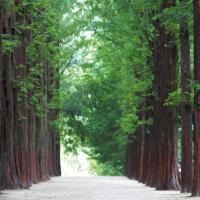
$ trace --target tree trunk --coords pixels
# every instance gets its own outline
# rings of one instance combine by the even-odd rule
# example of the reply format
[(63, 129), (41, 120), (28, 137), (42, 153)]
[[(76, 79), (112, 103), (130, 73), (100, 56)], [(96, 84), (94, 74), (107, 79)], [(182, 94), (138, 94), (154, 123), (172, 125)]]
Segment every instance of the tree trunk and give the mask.
[(125, 176), (129, 177), (127, 178), (132, 178), (133, 168), (133, 166), (132, 166), (134, 162), (133, 157), (134, 153), (133, 149), (134, 145), (134, 142), (133, 135), (131, 135), (128, 137), (128, 141), (126, 149), (126, 155), (125, 170)]
[[(2, 184), (1, 180), (2, 174), (2, 149), (3, 151), (2, 146), (2, 138), (3, 140), (2, 133), (2, 127), (1, 129), (2, 125), (1, 123), (2, 121), (2, 107), (3, 91), (2, 93), (3, 89), (3, 73), (2, 56), (2, 37), (0, 37), (0, 190), (1, 192)], [(2, 3), (0, 3), (0, 35), (4, 34), (3, 33), (3, 16)]]
[[(13, 98), (14, 100), (13, 83), (14, 77), (15, 61), (13, 52), (9, 50), (10, 51), (3, 51), (1, 57), (2, 55), (2, 80), (1, 78), (2, 84), (2, 88), (1, 111), (1, 126), (0, 130), (1, 134), (1, 152), (2, 162), (1, 160), (2, 166), (2, 174), (1, 178), (2, 188), (15, 188), (19, 186), (18, 182), (18, 178), (16, 172), (13, 147), (15, 134), (14, 133), (15, 128), (14, 117), (14, 103)], [(12, 26), (14, 22), (14, 14), (9, 11), (7, 3), (1, 1), (1, 5), (2, 33), (8, 35), (9, 37), (13, 37), (13, 31)]]
[[(19, 187), (28, 188), (31, 184), (42, 180), (46, 180), (51, 176), (60, 175), (60, 142), (59, 135), (55, 134), (50, 125), (49, 121), (58, 117), (58, 110), (49, 110), (48, 105), (48, 92), (52, 93), (52, 84), (49, 80), (57, 82), (56, 87), (59, 87), (59, 82), (56, 70), (52, 69), (48, 62), (48, 58), (44, 55), (44, 50), (39, 45), (38, 50), (42, 53), (36, 58), (29, 58), (26, 53), (26, 48), (32, 43), (36, 36), (31, 30), (25, 30), (22, 26), (28, 23), (32, 27), (32, 21), (37, 20), (38, 15), (32, 15), (29, 7), (21, 4), (21, 0), (9, 1), (13, 5), (9, 7), (7, 1), (0, 1), (0, 84), (0, 188), (6, 189)], [(43, 111), (42, 116), (36, 116), (36, 105), (33, 105), (31, 100), (36, 89), (41, 91), (40, 102)], [(13, 47), (8, 50), (3, 48), (2, 41), (4, 35), (11, 40), (17, 35), (19, 42), (18, 47)], [(33, 70), (39, 70), (34, 68), (38, 63), (41, 64), (41, 74), (33, 77), (29, 74)], [(26, 84), (29, 80), (29, 84), (35, 84), (30, 92)], [(49, 76), (49, 72), (56, 73), (56, 75), (52, 77)], [(16, 21), (21, 27), (15, 28)], [(51, 113), (49, 118), (47, 113)]]
[[(192, 186), (192, 164), (193, 166), (192, 159), (192, 112), (190, 94), (191, 93), (190, 84), (191, 79), (190, 72), (190, 48), (189, 33), (187, 19), (182, 19), (182, 21), (180, 25), (180, 39), (181, 61), (181, 85), (182, 91), (181, 112), (181, 116), (182, 122), (181, 120), (182, 132), (182, 151), (181, 172), (181, 192), (191, 192)], [(183, 0), (184, 3), (185, 0)]]
[[(139, 158), (138, 162), (139, 164), (138, 179), (141, 183), (142, 181), (144, 169), (144, 165), (145, 151), (145, 124), (141, 124), (143, 125), (140, 125), (139, 130), (139, 136), (140, 140), (139, 143), (140, 141), (139, 148)], [(145, 99), (141, 106), (140, 115), (140, 119), (143, 123), (144, 122), (146, 118), (145, 105)]]
[(194, 176), (193, 181), (192, 196), (200, 196), (200, 91), (199, 87), (200, 81), (200, 23), (199, 25), (200, 19), (200, 2), (199, 0), (195, 0), (193, 1), (194, 23), (194, 78), (196, 85), (195, 90), (194, 109), (194, 125), (195, 143), (194, 162)]
[[(156, 174), (153, 175), (156, 176), (156, 181), (155, 183), (156, 189), (160, 189), (165, 190), (172, 189), (179, 190), (180, 186), (178, 178), (177, 153), (177, 146), (176, 111), (174, 107), (164, 105), (166, 100), (171, 92), (175, 91), (176, 89), (177, 71), (176, 67), (177, 63), (177, 54), (176, 41), (174, 35), (168, 30), (166, 28), (158, 19), (154, 23), (155, 29), (157, 32), (158, 36), (156, 36), (154, 43), (154, 71), (154, 86), (156, 97), (155, 96), (154, 115), (154, 133), (157, 137), (156, 140), (158, 143), (156, 144), (158, 157), (157, 158)], [(169, 1), (163, 1), (161, 5), (161, 10), (171, 7), (175, 5), (175, 1)]]
[[(19, 183), (21, 188), (28, 188), (31, 186), (31, 182), (29, 172), (30, 159), (29, 155), (28, 140), (28, 112), (27, 108), (28, 106), (26, 93), (24, 94), (19, 94), (21, 93), (20, 89), (22, 88), (18, 87), (14, 90), (15, 92), (15, 106), (16, 110), (15, 111), (16, 115), (15, 124), (16, 135), (14, 143), (15, 155), (15, 160), (16, 168), (19, 179)], [(26, 43), (25, 42), (26, 38), (25, 31), (23, 30), (19, 30), (14, 34), (19, 36), (20, 44), (17, 49), (16, 47), (15, 53), (16, 71), (16, 79), (17, 81), (21, 81), (26, 80), (27, 74), (27, 70), (25, 54)], [(22, 26), (26, 24), (25, 7), (23, 7), (21, 11), (16, 13), (16, 23), (17, 23)], [(20, 5), (21, 0), (15, 0), (15, 3), (16, 7)], [(20, 95), (20, 100), (19, 98)]]

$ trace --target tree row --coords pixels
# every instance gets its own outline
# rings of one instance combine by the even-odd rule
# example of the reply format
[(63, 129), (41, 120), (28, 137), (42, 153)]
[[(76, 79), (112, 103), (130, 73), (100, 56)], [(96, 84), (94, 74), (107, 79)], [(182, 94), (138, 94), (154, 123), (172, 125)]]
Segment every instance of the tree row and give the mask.
[(60, 143), (59, 136), (50, 123), (58, 116), (58, 109), (51, 106), (53, 99), (53, 95), (55, 95), (59, 87), (58, 70), (54, 58), (58, 51), (57, 49), (58, 43), (54, 44), (58, 37), (53, 33), (57, 28), (58, 24), (52, 24), (57, 18), (52, 21), (51, 17), (54, 17), (54, 3), (45, 1), (33, 1), (31, 2), (22, 0), (10, 1), (1, 0), (0, 3), (0, 189), (29, 188), (32, 184), (49, 179), (49, 177), (60, 175)]

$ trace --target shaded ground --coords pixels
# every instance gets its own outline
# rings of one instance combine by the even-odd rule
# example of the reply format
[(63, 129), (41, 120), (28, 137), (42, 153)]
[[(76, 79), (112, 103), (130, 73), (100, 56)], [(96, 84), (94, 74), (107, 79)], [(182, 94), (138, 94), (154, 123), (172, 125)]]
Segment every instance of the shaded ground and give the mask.
[(35, 185), (29, 190), (8, 191), (4, 191), (0, 196), (0, 200), (154, 200), (161, 199), (165, 200), (188, 199), (200, 199), (200, 198), (190, 198), (188, 194), (181, 195), (177, 192), (172, 192), (156, 191), (152, 189), (134, 181), (129, 180), (123, 177), (61, 177), (59, 178), (54, 178), (47, 182)]

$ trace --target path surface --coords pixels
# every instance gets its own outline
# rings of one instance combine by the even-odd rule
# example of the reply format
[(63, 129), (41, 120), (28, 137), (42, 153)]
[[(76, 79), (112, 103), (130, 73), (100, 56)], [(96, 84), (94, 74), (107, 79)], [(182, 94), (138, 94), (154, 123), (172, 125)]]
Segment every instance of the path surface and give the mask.
[[(156, 191), (153, 189), (145, 186), (134, 181), (129, 180), (123, 177), (63, 177), (61, 178), (54, 178), (47, 182), (38, 184), (33, 186), (30, 190), (4, 191), (0, 196), (0, 200), (153, 200), (162, 199), (160, 200), (193, 199), (191, 198), (185, 198), (189, 195), (181, 195), (176, 192), (172, 192)], [(195, 200), (200, 198), (194, 198)]]

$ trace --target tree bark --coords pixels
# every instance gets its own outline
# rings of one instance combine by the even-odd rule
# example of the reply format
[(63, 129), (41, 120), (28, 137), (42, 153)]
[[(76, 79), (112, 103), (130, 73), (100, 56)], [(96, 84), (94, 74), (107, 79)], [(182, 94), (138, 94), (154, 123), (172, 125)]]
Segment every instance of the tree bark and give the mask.
[(194, 176), (193, 181), (192, 196), (200, 196), (200, 92), (199, 88), (200, 80), (200, 28), (199, 24), (200, 20), (200, 1), (198, 0), (194, 0), (193, 3), (194, 23), (194, 80), (196, 84), (195, 90), (194, 109), (194, 130), (195, 138), (194, 167)]
[[(179, 190), (180, 186), (178, 177), (177, 154), (177, 143), (176, 114), (176, 110), (174, 107), (166, 106), (164, 104), (170, 93), (176, 90), (177, 70), (176, 66), (177, 64), (177, 52), (176, 41), (174, 36), (158, 19), (154, 23), (155, 29), (158, 35), (155, 39), (154, 44), (153, 56), (154, 58), (154, 86), (156, 97), (155, 96), (154, 113), (154, 133), (156, 137), (157, 144), (155, 144), (157, 149), (157, 154), (155, 162), (157, 163), (155, 175), (156, 179), (154, 184), (157, 190), (158, 189), (166, 190), (170, 189)], [(171, 7), (175, 5), (175, 1), (168, 1), (164, 0), (166, 1), (162, 1), (161, 8), (161, 12), (166, 8)]]
[[(6, 1), (0, 1), (0, 87), (0, 189), (24, 188), (29, 188), (31, 184), (40, 181), (49, 179), (50, 176), (60, 175), (60, 143), (59, 136), (54, 133), (49, 121), (57, 118), (59, 114), (57, 110), (49, 110), (48, 105), (48, 92), (51, 93), (52, 81), (57, 81), (56, 87), (59, 87), (59, 82), (57, 72), (49, 65), (47, 57), (43, 56), (28, 60), (26, 52), (26, 48), (32, 43), (36, 36), (31, 30), (22, 29), (23, 25), (27, 24), (31, 25), (33, 20), (37, 20), (38, 15), (33, 15), (36, 19), (32, 17), (29, 9), (25, 5), (21, 6), (21, 0), (8, 1), (12, 4), (12, 11)], [(28, 91), (25, 85), (21, 87), (19, 83), (24, 80), (25, 84), (31, 70), (38, 64), (33, 61), (41, 63), (41, 70), (42, 74), (37, 77), (30, 77), (34, 79), (34, 83), (30, 82), (29, 84), (37, 84), (32, 91)], [(40, 101), (42, 108), (44, 112), (42, 116), (36, 116), (36, 105), (32, 105), (31, 98), (34, 94), (36, 87), (42, 93)], [(17, 35), (19, 42), (18, 47), (11, 48), (8, 52), (4, 52), (2, 43), (3, 35), (9, 36), (11, 40)], [(15, 29), (15, 22), (22, 26), (22, 28)], [(42, 53), (45, 50), (38, 46), (38, 51)], [(57, 73), (52, 77), (48, 75), (53, 73)], [(49, 118), (47, 113), (51, 113)]]
[[(1, 136), (1, 144), (2, 166), (2, 174), (1, 179), (2, 185), (0, 186), (4, 189), (5, 188), (15, 188), (19, 186), (18, 182), (18, 178), (16, 172), (14, 156), (14, 149), (13, 149), (15, 133), (14, 130), (15, 130), (14, 125), (15, 125), (14, 120), (14, 103), (13, 98), (14, 100), (13, 84), (14, 76), (15, 62), (14, 55), (12, 51), (4, 52), (3, 50), (2, 55), (2, 84), (1, 115), (1, 130), (0, 128)], [(9, 11), (8, 6), (6, 2), (1, 2), (2, 22), (2, 34), (6, 34), (10, 37), (13, 37), (13, 31), (12, 26), (14, 22), (14, 14)]]
[[(2, 121), (2, 106), (3, 92), (2, 94), (3, 88), (3, 73), (2, 56), (2, 37), (0, 37), (0, 190), (1, 192), (2, 184), (1, 180), (2, 174), (2, 138), (3, 140), (2, 133), (2, 127), (1, 129), (2, 125), (1, 123)], [(4, 34), (3, 33), (3, 16), (2, 3), (0, 3), (0, 35)]]
[[(192, 159), (192, 112), (190, 94), (191, 94), (190, 83), (191, 79), (190, 72), (190, 46), (189, 35), (188, 24), (187, 19), (183, 18), (181, 22), (180, 27), (180, 39), (181, 61), (181, 94), (182, 98), (181, 105), (181, 116), (182, 138), (182, 150), (181, 171), (181, 192), (191, 192), (192, 188), (192, 164), (193, 166)], [(180, 2), (188, 2), (184, 0), (183, 0)]]

